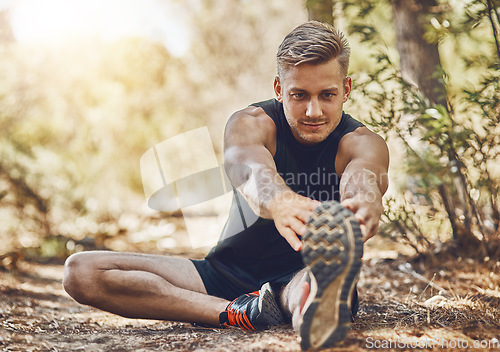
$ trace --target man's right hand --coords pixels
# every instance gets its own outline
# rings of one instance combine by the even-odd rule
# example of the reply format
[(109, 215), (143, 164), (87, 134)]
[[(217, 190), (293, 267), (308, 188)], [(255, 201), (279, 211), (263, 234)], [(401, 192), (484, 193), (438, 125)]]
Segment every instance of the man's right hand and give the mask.
[(321, 204), (320, 202), (300, 195), (290, 190), (288, 190), (275, 195), (269, 205), (269, 211), (277, 229), (281, 235), (290, 245), (295, 251), (300, 251), (302, 247), (302, 240), (298, 237), (304, 235), (306, 228), (305, 224), (311, 215), (314, 209)]

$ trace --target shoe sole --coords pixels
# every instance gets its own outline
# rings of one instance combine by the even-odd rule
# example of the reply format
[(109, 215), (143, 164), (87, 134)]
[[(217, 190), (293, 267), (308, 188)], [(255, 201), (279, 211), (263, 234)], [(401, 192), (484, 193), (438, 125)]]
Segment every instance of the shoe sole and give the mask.
[(351, 324), (351, 302), (350, 298), (359, 274), (363, 252), (363, 240), (359, 223), (355, 218), (352, 212), (337, 202), (325, 202), (315, 209), (307, 224), (307, 230), (302, 238), (303, 246), (301, 253), (304, 263), (309, 269), (310, 293), (303, 309), (302, 322), (300, 326), (301, 346), (303, 350), (332, 347), (344, 340)]
[(285, 321), (282, 312), (277, 303), (275, 294), (271, 287), (270, 283), (265, 283), (261, 288), (259, 292), (259, 301), (258, 305), (260, 313), (257, 318), (259, 325), (263, 326), (267, 329), (271, 327), (279, 325), (284, 324)]

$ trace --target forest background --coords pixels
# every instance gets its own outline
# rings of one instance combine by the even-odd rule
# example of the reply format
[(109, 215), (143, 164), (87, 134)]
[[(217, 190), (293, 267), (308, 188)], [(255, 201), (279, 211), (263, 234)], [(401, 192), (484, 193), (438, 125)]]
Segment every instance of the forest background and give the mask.
[[(170, 17), (159, 17), (170, 26), (153, 28), (148, 32), (109, 36), (92, 24), (98, 17), (77, 18), (94, 31), (83, 33), (52, 27), (51, 37), (43, 37), (43, 21), (69, 16), (55, 0), (39, 17), (23, 17), (20, 8), (30, 6), (28, 1), (2, 2), (0, 12), (0, 266), (13, 269), (20, 258), (66, 258), (69, 254), (86, 249), (135, 250), (139, 244), (144, 251), (164, 253), (189, 244), (180, 212), (157, 212), (147, 207), (139, 162), (143, 154), (155, 144), (196, 128), (207, 126), (220, 163), (224, 125), (231, 113), (251, 103), (273, 97), (272, 83), (276, 73), (275, 52), (285, 34), (309, 18), (329, 21), (346, 33), (352, 46), (350, 74), (353, 78), (353, 92), (344, 109), (386, 138), (391, 150), (390, 188), (384, 199), (386, 210), (379, 233), (413, 255), (434, 255), (441, 253), (491, 260), (500, 256), (499, 207), (500, 167), (499, 2), (495, 0), (390, 1), (212, 0), (170, 1), (168, 8), (154, 1), (143, 3), (153, 13), (168, 13)], [(99, 14), (105, 21), (131, 13), (129, 5), (114, 3), (112, 12)], [(182, 164), (183, 154), (174, 162)]]

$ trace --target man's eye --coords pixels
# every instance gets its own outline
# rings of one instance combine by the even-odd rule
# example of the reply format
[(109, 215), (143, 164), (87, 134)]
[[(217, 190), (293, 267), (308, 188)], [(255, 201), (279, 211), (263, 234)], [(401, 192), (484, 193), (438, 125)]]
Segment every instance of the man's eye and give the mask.
[(324, 98), (329, 99), (333, 98), (335, 95), (334, 93), (323, 93)]
[(305, 95), (304, 93), (293, 93), (292, 96), (293, 98), (298, 99), (302, 99)]

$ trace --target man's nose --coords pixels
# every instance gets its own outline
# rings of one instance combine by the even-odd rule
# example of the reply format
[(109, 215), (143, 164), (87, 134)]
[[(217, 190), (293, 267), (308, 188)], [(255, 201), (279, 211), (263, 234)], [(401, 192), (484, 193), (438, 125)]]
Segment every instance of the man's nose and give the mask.
[(316, 118), (321, 116), (322, 114), (322, 112), (320, 104), (317, 98), (311, 98), (308, 103), (306, 112), (306, 116), (312, 118)]

